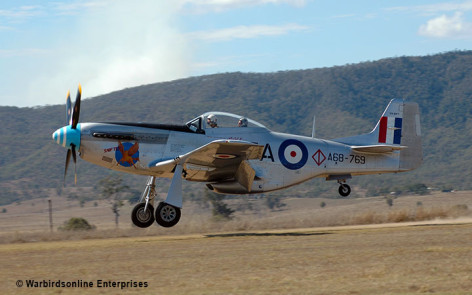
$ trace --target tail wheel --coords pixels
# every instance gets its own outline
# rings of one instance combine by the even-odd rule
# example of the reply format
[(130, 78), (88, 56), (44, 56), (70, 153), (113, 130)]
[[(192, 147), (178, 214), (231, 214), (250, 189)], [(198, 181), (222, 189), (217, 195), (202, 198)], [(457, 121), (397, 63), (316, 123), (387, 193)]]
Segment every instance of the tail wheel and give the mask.
[(341, 184), (339, 187), (338, 191), (339, 193), (342, 197), (346, 197), (351, 193), (351, 189), (349, 185), (345, 184)]
[(137, 226), (137, 227), (144, 228), (148, 227), (153, 224), (154, 220), (154, 214), (153, 216), (154, 209), (152, 205), (148, 204), (148, 205), (145, 212), (144, 208), (145, 210), (145, 203), (138, 203), (133, 209), (131, 217), (133, 224)]
[(181, 212), (180, 208), (172, 206), (172, 205), (162, 202), (160, 202), (156, 210), (155, 217), (156, 215), (156, 221), (160, 226), (167, 227), (171, 227), (175, 225), (179, 222), (181, 216)]

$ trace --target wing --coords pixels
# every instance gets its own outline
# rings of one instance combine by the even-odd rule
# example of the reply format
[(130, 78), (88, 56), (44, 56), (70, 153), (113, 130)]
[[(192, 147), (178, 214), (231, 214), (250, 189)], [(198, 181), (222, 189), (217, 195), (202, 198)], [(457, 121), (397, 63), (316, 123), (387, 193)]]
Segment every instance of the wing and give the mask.
[[(172, 159), (159, 162), (152, 167), (150, 167), (151, 171), (159, 173), (159, 172), (166, 173), (172, 172), (177, 164), (182, 164), (186, 173), (186, 179), (194, 181), (216, 182), (235, 179), (239, 177), (245, 179), (238, 179), (239, 182), (248, 183), (252, 183), (255, 173), (246, 160), (259, 159), (262, 155), (264, 146), (258, 145), (250, 142), (240, 141), (216, 140), (179, 157)], [(250, 187), (250, 184), (245, 185)]]
[(351, 146), (351, 148), (354, 152), (368, 154), (377, 154), (390, 153), (397, 150), (401, 150), (405, 148), (406, 148), (406, 146), (402, 146), (384, 145), (368, 145), (364, 146)]

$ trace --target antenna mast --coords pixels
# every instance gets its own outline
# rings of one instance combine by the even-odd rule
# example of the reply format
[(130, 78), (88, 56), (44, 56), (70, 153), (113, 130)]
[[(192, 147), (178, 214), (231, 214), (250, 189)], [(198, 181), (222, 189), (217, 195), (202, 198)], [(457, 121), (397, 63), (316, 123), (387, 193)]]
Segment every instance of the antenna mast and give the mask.
[(315, 138), (315, 124), (316, 126), (315, 122), (316, 118), (316, 115), (314, 115), (313, 118), (312, 134), (312, 138)]

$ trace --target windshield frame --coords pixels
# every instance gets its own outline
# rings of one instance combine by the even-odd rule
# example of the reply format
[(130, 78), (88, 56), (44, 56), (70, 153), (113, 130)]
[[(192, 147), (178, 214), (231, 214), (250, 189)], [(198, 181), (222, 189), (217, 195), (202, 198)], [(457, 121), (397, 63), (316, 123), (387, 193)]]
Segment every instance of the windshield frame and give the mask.
[[(206, 129), (208, 129), (205, 123), (208, 116), (213, 114), (218, 117), (229, 117), (237, 121), (243, 117), (247, 119), (251, 127), (242, 127), (245, 128), (258, 128), (267, 129), (267, 127), (260, 123), (244, 116), (232, 113), (217, 111), (209, 111), (211, 112), (206, 112), (199, 116), (192, 119), (185, 124), (192, 132), (204, 134)], [(234, 128), (225, 126), (221, 127), (218, 128)], [(233, 126), (236, 127), (238, 126)]]
[[(207, 112), (201, 115), (200, 117), (203, 119), (207, 118), (208, 116), (212, 114), (218, 116), (225, 116), (234, 118), (237, 120), (238, 120), (243, 117), (247, 119), (250, 124), (254, 125), (253, 128), (256, 127), (267, 129), (267, 127), (260, 123), (244, 116), (239, 115), (231, 113), (218, 111), (210, 111), (212, 112)], [(204, 119), (203, 122), (205, 122)]]

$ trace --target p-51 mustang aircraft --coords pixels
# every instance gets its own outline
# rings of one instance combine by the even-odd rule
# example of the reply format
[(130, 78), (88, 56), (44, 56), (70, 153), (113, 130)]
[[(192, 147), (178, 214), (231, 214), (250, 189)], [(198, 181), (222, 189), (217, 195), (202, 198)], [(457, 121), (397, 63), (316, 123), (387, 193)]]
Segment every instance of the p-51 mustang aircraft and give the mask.
[[(338, 181), (340, 196), (348, 196), (351, 190), (346, 181), (356, 175), (405, 172), (419, 167), (422, 162), (422, 153), (419, 109), (416, 103), (392, 99), (374, 128), (370, 133), (349, 137), (327, 140), (274, 132), (257, 122), (241, 116), (223, 112), (207, 112), (181, 125), (118, 122), (98, 123), (79, 123), (81, 89), (80, 84), (73, 110), (69, 93), (66, 102), (67, 125), (54, 132), (52, 136), (54, 141), (68, 149), (65, 168), (66, 175), (71, 155), (75, 164), (77, 151), (83, 160), (117, 171), (150, 176), (140, 201), (132, 210), (132, 222), (139, 227), (149, 227), (155, 221), (163, 227), (172, 227), (180, 221), (182, 203), (182, 180), (202, 182), (212, 191), (225, 194), (256, 194), (286, 188), (317, 177)], [(159, 203), (154, 214), (155, 182), (158, 177), (172, 178), (166, 200)]]

